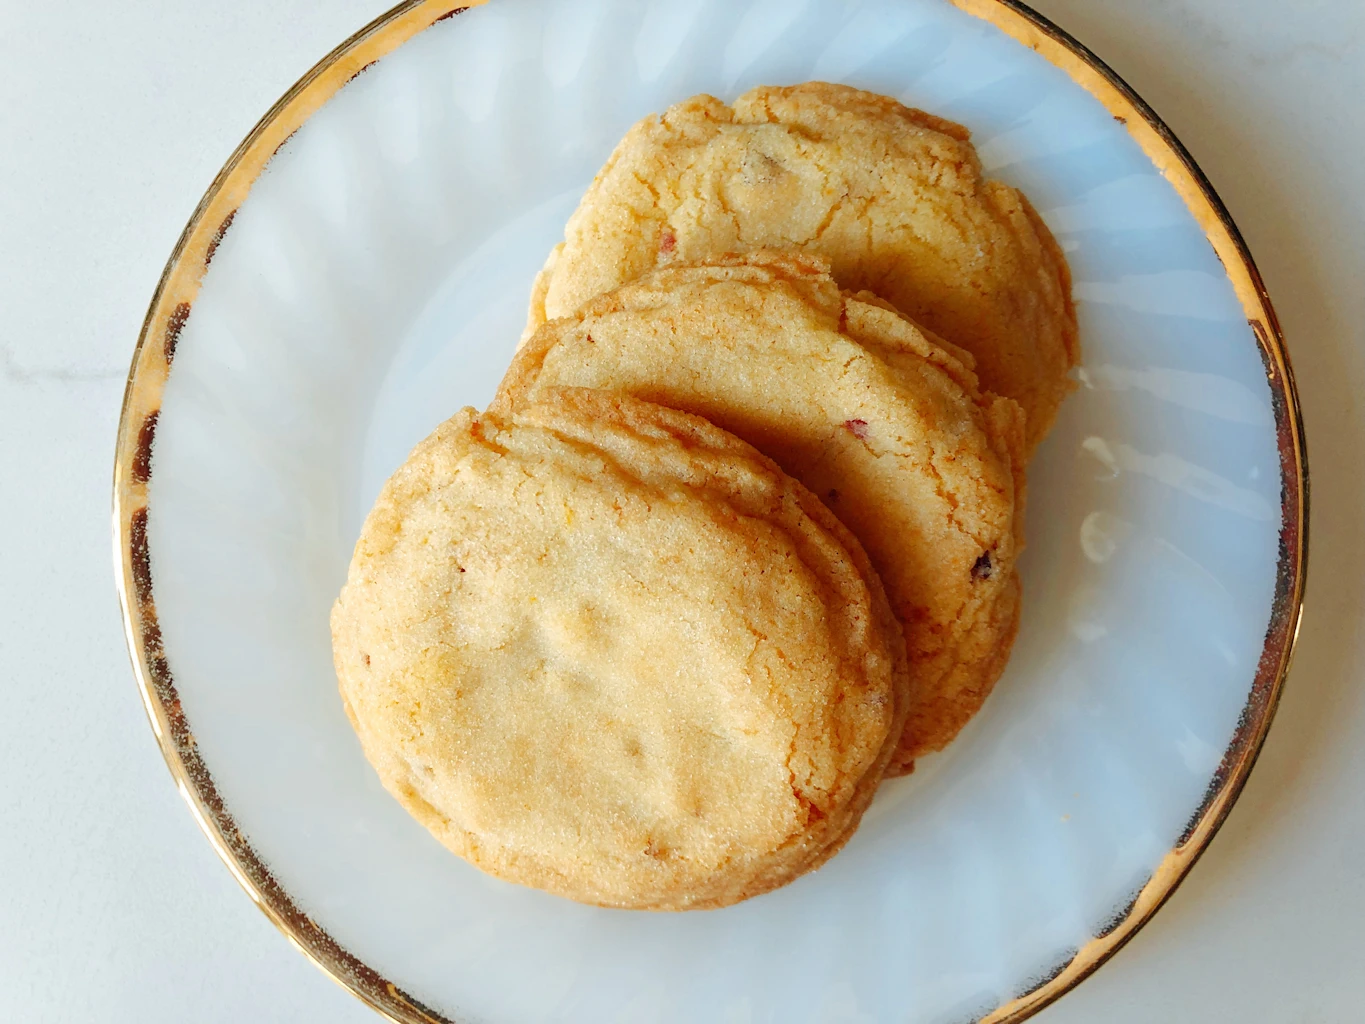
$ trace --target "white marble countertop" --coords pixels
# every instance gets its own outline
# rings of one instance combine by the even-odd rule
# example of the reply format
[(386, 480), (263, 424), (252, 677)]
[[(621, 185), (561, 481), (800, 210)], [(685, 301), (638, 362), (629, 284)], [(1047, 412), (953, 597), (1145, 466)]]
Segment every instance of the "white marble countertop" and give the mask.
[[(6, 56), (0, 69), (0, 397), (0, 695), (0, 1019), (30, 1022), (370, 1022), (377, 1018), (298, 955), (243, 894), (200, 835), (160, 760), (128, 669), (111, 576), (108, 505), (114, 430), (132, 345), (162, 264), (204, 188), (253, 121), (320, 55), (387, 6), (386, 0), (248, 0), (212, 6), (161, 0), (53, 4), (0, 2)], [(1255, 253), (1283, 322), (1300, 385), (1311, 448), (1313, 569), (1298, 658), (1262, 759), (1225, 829), (1170, 903), (1113, 962), (1037, 1019), (1043, 1022), (1346, 1022), (1365, 1016), (1365, 550), (1358, 529), (1365, 484), (1365, 164), (1365, 5), (1347, 0), (1079, 0), (1037, 0), (1036, 6), (1110, 62), (1171, 125), (1218, 188)]]

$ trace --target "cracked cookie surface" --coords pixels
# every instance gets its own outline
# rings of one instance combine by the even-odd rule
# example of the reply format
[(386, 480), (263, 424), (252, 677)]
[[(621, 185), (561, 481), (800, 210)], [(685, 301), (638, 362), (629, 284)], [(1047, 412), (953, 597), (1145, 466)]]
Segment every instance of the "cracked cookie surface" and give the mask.
[(527, 335), (546, 319), (567, 315), (589, 299), (671, 261), (692, 261), (765, 247), (794, 247), (826, 258), (842, 288), (873, 291), (921, 324), (974, 354), (983, 388), (1018, 401), (1025, 410), (1030, 449), (1045, 435), (1071, 385), (1067, 374), (1080, 354), (1067, 263), (1055, 240), (1021, 192), (985, 178), (966, 129), (883, 96), (819, 82), (786, 88), (759, 87), (729, 105), (703, 94), (637, 123), (621, 141), (585, 195), (532, 293)]
[(931, 335), (872, 294), (841, 292), (822, 260), (794, 253), (763, 250), (702, 263), (666, 266), (586, 303), (577, 313), (543, 325), (518, 351), (491, 408), (505, 413), (535, 399), (542, 389), (569, 386), (615, 390), (705, 417), (763, 451), (820, 497), (862, 543), (883, 581), (893, 609), (904, 629), (912, 676), (910, 711), (896, 756), (898, 768), (947, 744), (984, 702), (1005, 664), (1018, 622), (1019, 583), (1015, 571), (1022, 503), (1023, 421), (1017, 403), (980, 391), (968, 354)]
[(685, 909), (729, 904), (786, 883), (834, 854), (855, 828), (891, 757), (907, 705), (908, 677), (901, 634), (865, 555), (845, 528), (809, 492), (748, 445), (697, 417), (600, 391), (551, 389), (507, 415), (463, 410), (421, 443), (385, 486), (365, 524), (332, 618), (334, 653), (345, 708), (385, 787), (448, 848), (493, 875), (586, 902), (618, 907)]

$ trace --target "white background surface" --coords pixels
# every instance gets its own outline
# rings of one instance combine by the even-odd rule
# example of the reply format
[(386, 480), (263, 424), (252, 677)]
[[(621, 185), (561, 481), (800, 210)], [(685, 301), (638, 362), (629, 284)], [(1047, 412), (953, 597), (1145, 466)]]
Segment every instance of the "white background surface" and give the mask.
[[(0, 3), (0, 395), (0, 898), (0, 1021), (369, 1021), (377, 1018), (304, 961), (251, 905), (197, 831), (160, 760), (127, 667), (109, 565), (108, 491), (115, 422), (132, 345), (161, 266), (202, 191), (254, 120), (318, 57), (386, 6), (383, 1), (176, 3)], [(1365, 386), (1365, 134), (1357, 98), (1365, 92), (1365, 8), (1352, 0), (1297, 3), (1292, 14), (1277, 0), (1040, 0), (1038, 7), (1106, 58), (1164, 116), (1209, 174), (1250, 242), (1285, 325), (1304, 400), (1313, 464), (1313, 573), (1299, 657), (1263, 759), (1229, 823), (1172, 903), (1109, 966), (1038, 1019), (1043, 1022), (1356, 1021), (1365, 1002), (1365, 680), (1359, 623), (1365, 596), (1365, 545), (1358, 539), (1365, 450), (1357, 393)]]

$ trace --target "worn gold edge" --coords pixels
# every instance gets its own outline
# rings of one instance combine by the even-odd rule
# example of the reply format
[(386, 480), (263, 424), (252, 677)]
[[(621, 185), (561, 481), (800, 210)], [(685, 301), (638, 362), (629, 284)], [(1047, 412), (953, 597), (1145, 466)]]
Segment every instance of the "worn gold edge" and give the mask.
[[(134, 526), (140, 513), (145, 531), (147, 479), (136, 478), (137, 436), (149, 414), (155, 416), (170, 364), (169, 352), (159, 359), (150, 342), (165, 336), (177, 305), (191, 300), (230, 219), (271, 157), (316, 110), (368, 65), (437, 21), (487, 0), (405, 0), (353, 34), (305, 73), (266, 113), (228, 159), (196, 207), (161, 274), (135, 346), (120, 413), (113, 473), (113, 531), (116, 587), (135, 679), (164, 759), (197, 824), (233, 876), (282, 934), (327, 976), (395, 1024), (451, 1024), (449, 1020), (419, 1003), (348, 953), (300, 911), (238, 831), (193, 747), (193, 736), (181, 715), (179, 736), (171, 713), (151, 674), (152, 647), (159, 649), (159, 633), (149, 581), (138, 595)], [(161, 688), (179, 708), (173, 685), (168, 676)]]
[[(216, 242), (212, 231), (224, 216), (218, 237), (270, 157), (307, 118), (362, 69), (438, 19), (485, 0), (455, 4), (433, 0), (406, 0), (354, 34), (309, 70), (254, 127), (204, 194), (163, 271), (136, 345), (120, 416), (114, 478), (114, 526), (116, 581), (134, 673), (161, 751), (199, 826), (239, 883), (293, 945), (339, 984), (397, 1024), (450, 1024), (356, 960), (301, 914), (239, 834), (235, 852), (223, 829), (236, 828), (225, 808), (215, 813), (208, 802), (222, 803), (205, 769), (195, 778), (185, 764), (188, 751), (173, 734), (173, 723), (149, 676), (147, 632), (156, 629), (153, 601), (136, 601), (130, 533), (132, 517), (145, 506), (145, 484), (131, 479), (138, 406), (156, 406), (169, 365), (157, 366), (156, 382), (143, 372), (148, 341), (170, 322), (176, 297), (193, 297)], [(1280, 584), (1287, 585), (1271, 621), (1262, 666), (1221, 776), (1183, 839), (1157, 869), (1118, 924), (1084, 946), (1046, 982), (991, 1011), (980, 1024), (1016, 1024), (1033, 1015), (1088, 977), (1135, 934), (1175, 890), (1226, 819), (1262, 747), (1287, 672), (1302, 610), (1308, 526), (1308, 475), (1299, 401), (1278, 321), (1248, 250), (1217, 195), (1184, 148), (1154, 112), (1102, 61), (1071, 37), (1017, 0), (951, 0), (956, 6), (996, 26), (1061, 69), (1105, 104), (1175, 187), (1207, 234), (1258, 334), (1274, 392), (1285, 401), (1275, 412), (1282, 439), (1282, 479), (1288, 486), (1283, 498), (1288, 547), (1280, 566)], [(371, 977), (357, 978), (357, 967)]]
[(1047, 981), (1003, 1004), (982, 1018), (979, 1024), (1018, 1024), (1046, 1007), (1091, 975), (1130, 940), (1174, 893), (1226, 820), (1257, 759), (1274, 716), (1291, 660), (1301, 620), (1307, 561), (1309, 481), (1301, 407), (1281, 328), (1253, 259), (1227, 209), (1190, 154), (1150, 106), (1091, 50), (1018, 0), (951, 0), (957, 7), (994, 25), (1056, 66), (1098, 99), (1125, 128), (1176, 190), (1203, 229), (1231, 281), (1261, 347), (1273, 396), (1283, 400), (1275, 408), (1281, 460), (1282, 502), (1282, 553), (1277, 569), (1276, 594), (1262, 655), (1244, 711), (1214, 784), (1183, 838), (1153, 873), (1119, 922), (1075, 952)]

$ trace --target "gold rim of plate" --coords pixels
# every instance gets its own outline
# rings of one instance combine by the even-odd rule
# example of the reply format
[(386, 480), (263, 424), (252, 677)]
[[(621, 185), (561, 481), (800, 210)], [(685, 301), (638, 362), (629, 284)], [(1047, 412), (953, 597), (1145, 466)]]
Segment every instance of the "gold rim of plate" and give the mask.
[[(406, 993), (348, 951), (305, 914), (272, 875), (237, 826), (198, 750), (164, 653), (154, 600), (147, 537), (147, 490), (158, 411), (177, 342), (205, 272), (236, 211), (273, 155), (308, 118), (361, 71), (434, 23), (469, 10), (445, 0), (406, 0), (358, 31), (317, 63), (274, 105), (236, 149), (200, 201), (164, 268), (138, 339), (124, 395), (116, 447), (113, 488), (113, 531), (116, 580), (133, 668), (154, 733), (178, 787), (203, 832), (242, 887), (291, 942), (328, 975), (396, 1024), (456, 1024)], [(1178, 192), (1221, 260), (1257, 340), (1272, 396), (1280, 463), (1282, 524), (1273, 604), (1260, 661), (1234, 735), (1200, 805), (1171, 851), (1125, 909), (1096, 937), (1053, 967), (1035, 986), (988, 1013), (978, 1024), (1015, 1024), (1030, 1017), (1084, 980), (1124, 945), (1170, 897), (1222, 825), (1254, 765), (1275, 712), (1294, 647), (1302, 611), (1308, 538), (1308, 471), (1300, 406), (1280, 326), (1248, 249), (1221, 200), (1180, 142), (1145, 102), (1103, 62), (1073, 38), (1017, 0), (951, 0), (957, 7), (991, 24), (1056, 65), (1103, 104)]]

